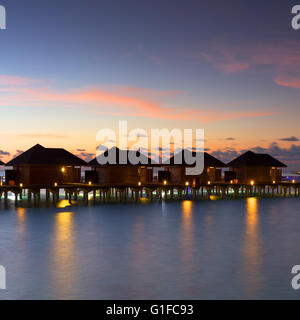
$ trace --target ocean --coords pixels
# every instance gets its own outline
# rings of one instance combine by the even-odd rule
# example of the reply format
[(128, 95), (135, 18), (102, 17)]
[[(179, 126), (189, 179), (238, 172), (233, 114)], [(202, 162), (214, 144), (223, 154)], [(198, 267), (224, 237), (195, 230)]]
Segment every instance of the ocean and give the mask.
[(300, 203), (299, 198), (273, 199), (248, 198), (235, 200), (201, 201), (149, 202), (133, 204), (107, 204), (83, 207), (66, 207), (67, 201), (61, 201), (58, 208), (11, 208), (0, 211), (0, 265), (5, 266), (7, 277), (7, 290), (0, 290), (0, 299), (300, 299), (300, 292), (291, 288), (291, 269), (293, 265), (300, 264)]

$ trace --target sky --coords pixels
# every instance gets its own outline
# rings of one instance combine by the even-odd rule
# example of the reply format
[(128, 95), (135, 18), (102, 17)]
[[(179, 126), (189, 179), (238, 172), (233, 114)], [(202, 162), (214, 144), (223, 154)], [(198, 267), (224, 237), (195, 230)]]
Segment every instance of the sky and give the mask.
[(300, 32), (291, 28), (292, 10), (297, 1), (277, 0), (252, 1), (152, 0), (0, 0), (0, 4), (6, 6), (7, 30), (0, 30), (0, 137), (0, 158), (6, 161), (37, 143), (50, 147), (62, 147), (86, 159), (92, 158), (99, 143), (96, 139), (97, 131), (104, 128), (117, 128), (119, 120), (127, 120), (129, 129), (140, 128), (146, 130), (157, 128), (205, 129), (205, 150), (225, 161), (229, 161), (246, 150), (269, 153), (288, 164), (291, 170), (300, 170)]

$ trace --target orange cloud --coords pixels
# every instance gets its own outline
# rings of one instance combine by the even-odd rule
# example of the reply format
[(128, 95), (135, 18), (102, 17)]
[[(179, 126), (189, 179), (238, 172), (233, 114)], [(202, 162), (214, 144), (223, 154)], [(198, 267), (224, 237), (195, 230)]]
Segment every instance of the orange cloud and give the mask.
[(276, 83), (281, 86), (293, 88), (300, 88), (300, 78), (295, 77), (279, 76), (275, 79), (275, 81)]
[[(200, 109), (181, 107), (182, 108), (168, 107), (160, 100), (183, 93), (183, 91), (160, 91), (142, 88), (113, 86), (105, 88), (68, 90), (68, 92), (61, 92), (53, 90), (48, 87), (13, 86), (9, 87), (0, 88), (2, 95), (0, 102), (0, 106), (38, 107), (42, 106), (47, 107), (54, 107), (77, 108), (90, 113), (101, 114), (140, 117), (156, 119), (175, 120), (195, 120), (205, 123), (247, 117), (257, 117), (271, 115), (271, 112), (265, 110), (255, 111), (230, 111), (222, 112), (211, 109)], [(26, 83), (21, 81), (18, 83)]]

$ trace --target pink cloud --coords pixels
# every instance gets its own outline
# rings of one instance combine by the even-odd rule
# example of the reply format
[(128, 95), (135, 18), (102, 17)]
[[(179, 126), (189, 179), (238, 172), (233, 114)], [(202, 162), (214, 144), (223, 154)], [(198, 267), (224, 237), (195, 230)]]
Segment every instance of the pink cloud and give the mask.
[(251, 68), (253, 71), (260, 72), (264, 66), (264, 72), (269, 72), (277, 85), (295, 88), (300, 88), (299, 84), (300, 80), (300, 57), (299, 53), (300, 49), (300, 42), (290, 42), (240, 46), (221, 43), (216, 43), (212, 44), (208, 51), (199, 55), (195, 54), (189, 54), (188, 56), (195, 58), (203, 58), (215, 67), (226, 74), (230, 74), (247, 70)]
[(300, 77), (296, 77), (278, 76), (275, 80), (275, 81), (278, 85), (293, 88), (300, 88)]
[(108, 91), (126, 95), (131, 95), (145, 97), (168, 97), (172, 96), (181, 95), (185, 93), (185, 91), (181, 90), (169, 90), (161, 91), (148, 88), (143, 88), (131, 86), (110, 85), (106, 86), (102, 87), (107, 91)]
[(212, 55), (205, 53), (200, 54), (209, 62), (213, 64), (216, 68), (222, 71), (227, 74), (229, 74), (242, 71), (247, 69), (250, 67), (249, 63), (245, 62), (238, 61), (233, 55), (228, 52), (223, 52), (222, 56), (218, 55)]
[(155, 119), (176, 120), (193, 120), (205, 123), (248, 117), (258, 117), (270, 115), (273, 113), (267, 110), (237, 111), (232, 111), (220, 112), (211, 108), (203, 109), (189, 108), (183, 107), (179, 108), (171, 107), (161, 101), (164, 98), (176, 97), (176, 95), (183, 94), (183, 91), (178, 90), (170, 91), (160, 91), (135, 87), (130, 87), (112, 86), (101, 88), (85, 88), (61, 92), (48, 87), (18, 86), (9, 86), (0, 89), (1, 98), (0, 102), (0, 106), (38, 107), (42, 106), (47, 107), (55, 107), (76, 108), (82, 111), (95, 114), (139, 117)]
[(237, 72), (245, 70), (249, 68), (249, 64), (247, 63), (231, 62), (233, 63), (223, 64), (218, 67), (225, 72), (224, 73), (230, 74), (231, 73)]
[(32, 85), (32, 84), (40, 82), (40, 80), (33, 79), (29, 78), (16, 76), (4, 75), (0, 75), (0, 86), (25, 86)]

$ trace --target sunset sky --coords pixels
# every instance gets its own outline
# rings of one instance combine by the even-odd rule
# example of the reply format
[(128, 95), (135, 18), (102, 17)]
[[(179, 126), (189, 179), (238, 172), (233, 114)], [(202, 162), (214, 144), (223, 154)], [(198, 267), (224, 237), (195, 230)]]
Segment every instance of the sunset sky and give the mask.
[(119, 120), (127, 120), (130, 128), (196, 128), (205, 129), (205, 148), (211, 153), (225, 161), (231, 160), (244, 150), (250, 149), (261, 152), (267, 152), (287, 163), (293, 171), (300, 168), (300, 32), (291, 28), (292, 7), (298, 1), (274, 0), (261, 1), (123, 0), (0, 0), (7, 10), (7, 30), (0, 30), (0, 113), (1, 117), (0, 134), (0, 157), (4, 162), (38, 142), (47, 147), (63, 147), (76, 154), (90, 158), (98, 145), (96, 134), (99, 129), (117, 127)]

